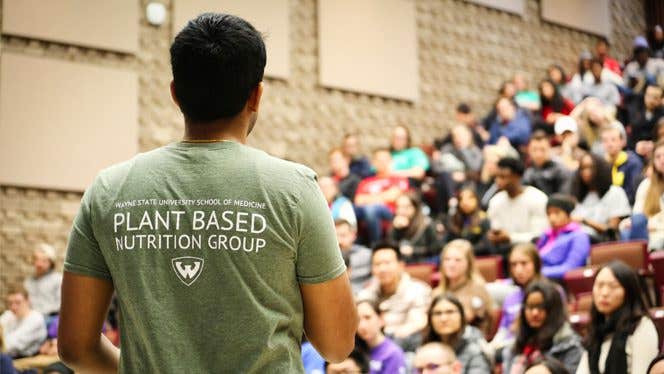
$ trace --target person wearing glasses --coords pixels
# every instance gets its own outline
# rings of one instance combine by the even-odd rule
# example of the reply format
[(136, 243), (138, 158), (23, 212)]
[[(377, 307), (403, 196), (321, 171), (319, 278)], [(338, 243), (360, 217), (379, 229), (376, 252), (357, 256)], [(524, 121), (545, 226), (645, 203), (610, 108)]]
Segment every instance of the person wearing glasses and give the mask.
[(456, 358), (454, 351), (446, 344), (435, 342), (431, 342), (421, 346), (416, 352), (414, 360), (414, 365), (415, 373), (422, 374), (435, 374), (452, 373), (456, 374), (461, 373), (461, 364)]
[(567, 314), (559, 292), (551, 281), (544, 280), (538, 280), (529, 284), (524, 292), (523, 305), (520, 314), (518, 328), (514, 345), (503, 350), (504, 365), (503, 374), (523, 374), (528, 366), (537, 361), (549, 357), (556, 359), (563, 363), (569, 372), (575, 372), (582, 356), (583, 350), (581, 339), (572, 329), (567, 320)]
[(453, 349), (456, 356), (461, 365), (461, 372), (465, 374), (491, 373), (488, 351), (488, 345), (479, 329), (467, 324), (462, 303), (452, 293), (444, 293), (434, 298), (428, 313), (428, 330), (424, 338), (425, 343), (435, 342), (444, 343)]

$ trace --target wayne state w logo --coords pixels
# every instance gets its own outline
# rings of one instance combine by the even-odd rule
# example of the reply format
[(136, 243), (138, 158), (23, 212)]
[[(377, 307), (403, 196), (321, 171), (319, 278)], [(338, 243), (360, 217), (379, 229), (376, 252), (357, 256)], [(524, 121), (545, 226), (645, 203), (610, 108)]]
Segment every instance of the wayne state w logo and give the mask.
[(186, 256), (184, 257), (172, 258), (172, 265), (175, 272), (178, 277), (185, 285), (189, 286), (195, 282), (202, 272), (204, 263), (204, 260), (201, 258)]

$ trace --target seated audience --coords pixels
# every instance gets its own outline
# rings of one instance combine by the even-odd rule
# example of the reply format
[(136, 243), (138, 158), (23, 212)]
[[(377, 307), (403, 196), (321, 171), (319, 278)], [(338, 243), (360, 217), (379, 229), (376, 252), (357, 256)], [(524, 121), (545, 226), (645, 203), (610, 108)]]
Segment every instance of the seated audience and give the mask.
[(539, 87), (539, 94), (541, 105), (539, 115), (543, 121), (549, 124), (554, 124), (557, 118), (562, 115), (569, 115), (574, 107), (574, 103), (570, 100), (563, 97), (555, 83), (549, 79), (545, 79), (540, 82)]
[(448, 345), (434, 342), (430, 342), (423, 345), (417, 349), (414, 360), (413, 366), (418, 374), (438, 374), (442, 373), (457, 374), (462, 373), (461, 363), (456, 358), (454, 351)]
[(620, 95), (618, 89), (614, 83), (604, 79), (607, 77), (602, 75), (603, 69), (602, 62), (596, 58), (591, 61), (591, 73), (593, 77), (593, 81), (585, 85), (584, 96), (597, 98), (605, 106), (613, 108), (617, 107), (620, 103)]
[(645, 373), (649, 363), (658, 354), (658, 334), (655, 326), (649, 316), (636, 272), (621, 261), (612, 261), (601, 269), (595, 278), (592, 291), (593, 301), (591, 312), (591, 321), (585, 345), (586, 349), (581, 360), (577, 373), (581, 374), (590, 373), (606, 374), (611, 373), (632, 374)]
[(56, 256), (55, 249), (51, 245), (45, 244), (39, 244), (33, 252), (32, 261), (34, 272), (32, 276), (25, 279), (23, 286), (27, 291), (30, 299), (30, 303), (33, 309), (41, 313), (46, 317), (59, 313), (61, 291), (62, 273), (55, 270), (55, 260)]
[(331, 176), (337, 183), (341, 194), (351, 200), (355, 198), (356, 191), (360, 182), (361, 178), (355, 174), (351, 173), (349, 168), (350, 158), (343, 153), (340, 149), (334, 149), (329, 152), (329, 161), (331, 172)]
[(530, 186), (523, 186), (521, 180), (524, 172), (523, 163), (519, 159), (503, 158), (498, 163), (498, 171), (496, 175), (496, 184), (499, 191), (490, 201), (487, 213), (491, 224), (491, 229), (488, 234), (489, 241), (493, 244), (495, 252), (505, 256), (513, 244), (529, 242), (540, 235), (547, 228), (546, 213), (546, 205), (547, 197), (542, 191)]
[(357, 232), (356, 227), (350, 224), (349, 222), (338, 218), (335, 222), (335, 226), (337, 238), (342, 253), (347, 254), (349, 258), (350, 266), (350, 280), (354, 295), (361, 290), (371, 277), (371, 260), (372, 254), (371, 250), (359, 244), (354, 243), (357, 237)]
[(597, 98), (589, 97), (577, 105), (570, 115), (573, 118), (577, 121), (581, 141), (587, 144), (587, 148), (593, 153), (602, 155), (604, 152), (600, 138), (601, 130), (614, 121), (615, 117), (615, 112), (603, 105)]
[[(579, 160), (586, 151), (580, 147), (580, 140), (578, 130), (578, 126), (575, 119), (569, 116), (560, 116), (556, 121), (554, 128), (556, 136), (556, 142), (560, 145), (552, 150), (562, 165), (564, 165), (566, 169), (573, 172), (577, 170), (579, 165)], [(567, 178), (571, 178), (570, 174)]]
[(533, 186), (548, 195), (562, 191), (571, 178), (571, 174), (565, 166), (558, 162), (552, 159), (551, 147), (549, 138), (542, 132), (536, 132), (528, 144), (528, 155), (532, 164), (525, 170), (523, 177), (523, 184)]
[(438, 342), (450, 346), (455, 352), (457, 359), (461, 364), (462, 373), (466, 374), (483, 373), (489, 372), (490, 360), (485, 352), (487, 345), (481, 332), (476, 328), (467, 324), (467, 319), (464, 315), (464, 306), (451, 292), (438, 295), (434, 298), (428, 313), (428, 330), (425, 337), (425, 343)]
[(620, 76), (622, 75), (621, 67), (620, 63), (616, 60), (609, 56), (609, 51), (610, 45), (608, 41), (605, 37), (600, 37), (597, 41), (595, 45), (595, 57), (600, 61), (601, 61), (604, 69), (609, 71), (615, 75)]
[(398, 244), (404, 260), (407, 264), (414, 263), (429, 262), (438, 263), (437, 254), (438, 256), (441, 244), (437, 237), (436, 229), (433, 221), (427, 216), (422, 211), (423, 204), (420, 197), (416, 193), (410, 192), (399, 196), (396, 201), (396, 208), (391, 230), (389, 235), (389, 239)]
[(23, 289), (17, 289), (15, 290), (10, 290), (7, 296), (7, 310), (0, 317), (0, 325), (3, 331), (3, 339), (6, 353), (15, 358), (32, 356), (38, 353), (41, 345), (47, 337), (46, 325), (43, 314), (31, 308), (28, 292)]
[[(571, 98), (569, 92), (568, 81), (569, 79), (565, 71), (560, 65), (556, 64), (551, 64), (547, 69), (547, 78), (554, 84), (556, 88), (563, 98), (571, 101)], [(575, 103), (572, 100), (572, 105)]]
[(383, 237), (382, 220), (392, 220), (395, 207), (395, 202), (398, 196), (409, 190), (410, 186), (407, 178), (393, 175), (391, 167), (392, 160), (389, 150), (385, 149), (379, 149), (374, 152), (373, 159), (373, 165), (376, 171), (375, 176), (370, 177), (363, 179), (357, 189), (355, 198), (356, 212), (358, 221), (366, 221), (369, 244), (379, 240)]
[(621, 219), (630, 215), (631, 210), (627, 196), (623, 189), (612, 184), (611, 175), (611, 167), (603, 158), (592, 154), (586, 154), (581, 158), (579, 168), (572, 182), (571, 193), (578, 202), (572, 214), (572, 219), (581, 223), (584, 231), (590, 235), (593, 242), (616, 240), (618, 226)]
[(574, 372), (579, 364), (583, 351), (581, 339), (574, 331), (567, 321), (567, 313), (559, 292), (551, 282), (544, 280), (539, 280), (531, 283), (527, 286), (524, 293), (523, 306), (519, 315), (518, 330), (515, 343), (512, 347), (506, 347), (503, 352), (504, 362), (504, 373), (515, 374), (524, 373), (526, 368), (536, 360), (546, 357), (552, 357), (562, 362), (569, 372)]
[(501, 138), (507, 139), (512, 147), (518, 148), (527, 144), (530, 137), (531, 126), (531, 122), (527, 114), (524, 110), (518, 108), (514, 102), (506, 98), (499, 98), (496, 104), (497, 117), (491, 124), (489, 129), (490, 135), (489, 144), (497, 144)]
[(537, 91), (531, 90), (528, 87), (528, 82), (523, 74), (518, 73), (513, 76), (513, 81), (516, 91), (514, 98), (514, 100), (518, 106), (527, 110), (534, 113), (540, 109), (540, 99)]
[(303, 336), (303, 342), (301, 348), (301, 353), (304, 369), (305, 374), (321, 374), (325, 373), (325, 360), (316, 350), (311, 343), (307, 339), (305, 342), (306, 336)]
[(626, 144), (626, 135), (625, 130), (619, 122), (615, 121), (601, 131), (602, 144), (605, 152), (605, 159), (612, 167), (612, 183), (623, 188), (628, 196), (630, 203), (633, 203), (640, 178), (643, 165), (640, 157), (631, 151), (622, 151)]
[(384, 323), (377, 305), (375, 302), (366, 300), (365, 301), (359, 300), (357, 304), (359, 323), (357, 330), (357, 334), (363, 343), (367, 345), (367, 350), (370, 354), (369, 373), (405, 373), (406, 367), (404, 352), (400, 347), (382, 333)]
[(659, 82), (664, 71), (664, 62), (659, 58), (651, 58), (648, 44), (644, 37), (639, 36), (634, 39), (633, 60), (626, 65), (623, 72), (624, 85), (637, 94), (641, 94), (646, 85)]
[(356, 175), (361, 178), (365, 178), (371, 176), (373, 173), (371, 165), (368, 158), (362, 154), (360, 152), (359, 140), (357, 134), (351, 133), (344, 135), (342, 147), (343, 154), (350, 159), (349, 169), (351, 173)]
[(349, 222), (352, 226), (358, 226), (352, 201), (340, 193), (338, 186), (335, 180), (331, 177), (322, 176), (318, 179), (318, 183), (330, 209), (333, 220), (342, 219)]
[(487, 234), (490, 228), (490, 223), (486, 213), (481, 208), (479, 204), (479, 200), (474, 188), (471, 186), (465, 186), (458, 193), (458, 201), (456, 210), (446, 218), (445, 224), (446, 236), (445, 241), (449, 242), (456, 239), (464, 239), (470, 242), (473, 247), (473, 251), (475, 255), (486, 255), (490, 253), (490, 248), (487, 238)]
[(429, 161), (427, 155), (419, 148), (412, 145), (412, 139), (409, 130), (404, 126), (398, 126), (393, 129), (391, 140), (390, 149), (392, 157), (392, 175), (410, 178), (418, 181), (422, 180), (429, 169)]
[(522, 243), (514, 246), (511, 251), (508, 257), (508, 264), (512, 281), (518, 288), (504, 299), (502, 307), (502, 312), (498, 330), (491, 342), (492, 347), (497, 350), (513, 343), (515, 335), (517, 331), (517, 321), (521, 309), (524, 296), (524, 290), (531, 282), (542, 279), (541, 268), (541, 260), (537, 251), (534, 245), (530, 243)]
[(653, 221), (657, 221), (658, 216), (664, 215), (660, 202), (664, 194), (664, 140), (660, 140), (655, 146), (651, 160), (651, 164), (648, 170), (648, 176), (640, 183), (636, 193), (635, 201), (632, 212), (632, 217), (626, 223), (627, 229), (623, 231), (623, 239), (627, 240), (644, 239), (648, 240), (652, 233), (656, 235), (650, 243), (650, 249), (664, 248), (664, 244), (659, 244), (662, 240), (658, 240), (662, 234), (658, 232), (664, 231), (664, 226), (656, 227)]
[(571, 196), (560, 194), (554, 194), (549, 197), (546, 208), (548, 218), (551, 227), (545, 231), (538, 241), (537, 246), (542, 264), (542, 274), (549, 278), (561, 280), (566, 272), (572, 269), (585, 266), (590, 252), (590, 238), (578, 223), (572, 220), (570, 215), (575, 207), (575, 201)]
[(385, 323), (384, 333), (407, 351), (414, 351), (421, 340), (421, 332), (426, 326), (427, 319), (426, 314), (431, 295), (431, 289), (428, 284), (412, 278), (405, 271), (400, 251), (395, 244), (386, 242), (375, 244), (372, 257), (372, 272), (374, 279), (358, 296), (358, 300), (369, 300), (377, 302), (381, 315)]
[(369, 373), (369, 361), (366, 353), (359, 349), (355, 348), (349, 355), (349, 357), (338, 363), (325, 363), (325, 374), (337, 374), (360, 373)]
[(627, 148), (634, 151), (640, 156), (645, 159), (649, 157), (654, 144), (655, 135), (654, 130), (658, 121), (664, 117), (664, 106), (662, 100), (664, 96), (662, 87), (652, 84), (647, 86), (642, 100), (637, 100), (635, 105), (628, 107), (628, 123), (627, 127), (629, 134)]
[(588, 51), (584, 49), (579, 56), (577, 67), (577, 71), (570, 80), (567, 86), (567, 90), (568, 98), (572, 100), (575, 104), (579, 104), (584, 98), (586, 82), (592, 82), (592, 73), (590, 72), (591, 68), (592, 54)]
[(445, 246), (441, 254), (441, 263), (440, 270), (441, 274), (439, 286), (434, 290), (434, 296), (448, 292), (456, 296), (464, 306), (466, 321), (471, 325), (478, 327), (483, 333), (488, 334), (491, 326), (491, 312), (493, 308), (493, 302), (485, 286), (485, 281), (476, 269), (472, 245), (467, 240), (459, 239), (450, 242)]
[(517, 151), (509, 145), (486, 145), (483, 149), (483, 157), (484, 161), (480, 173), (480, 178), (477, 184), (477, 193), (480, 200), (480, 206), (486, 210), (488, 206), (490, 199), (494, 196), (498, 189), (495, 183), (495, 177), (498, 169), (497, 165), (500, 159), (507, 157), (518, 158), (520, 157)]
[(560, 361), (550, 357), (543, 357), (543, 358), (536, 360), (526, 368), (525, 374), (571, 374), (569, 370)]

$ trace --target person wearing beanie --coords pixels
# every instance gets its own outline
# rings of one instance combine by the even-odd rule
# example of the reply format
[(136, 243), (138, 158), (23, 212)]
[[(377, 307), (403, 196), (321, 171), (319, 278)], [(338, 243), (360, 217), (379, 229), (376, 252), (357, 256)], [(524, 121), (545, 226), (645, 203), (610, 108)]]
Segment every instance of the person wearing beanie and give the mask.
[(54, 247), (48, 244), (43, 243), (36, 246), (32, 255), (32, 263), (34, 271), (33, 275), (25, 279), (23, 286), (28, 292), (33, 309), (43, 314), (45, 318), (58, 314), (60, 306), (61, 293), (62, 273), (55, 270), (56, 251)]
[(571, 219), (571, 213), (575, 207), (575, 200), (572, 196), (561, 194), (554, 194), (549, 197), (546, 207), (546, 213), (551, 227), (542, 234), (537, 243), (537, 248), (542, 261), (542, 274), (548, 278), (561, 279), (566, 272), (575, 268), (585, 266), (590, 250), (590, 238), (582, 229), (580, 225)]

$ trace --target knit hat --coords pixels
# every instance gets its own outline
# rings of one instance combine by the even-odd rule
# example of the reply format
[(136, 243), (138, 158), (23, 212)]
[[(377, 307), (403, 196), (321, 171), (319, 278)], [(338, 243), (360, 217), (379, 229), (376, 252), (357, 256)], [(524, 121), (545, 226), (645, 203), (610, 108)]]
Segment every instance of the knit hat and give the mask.
[(36, 250), (44, 254), (47, 258), (53, 262), (55, 262), (56, 258), (56, 252), (54, 247), (50, 245), (42, 243), (37, 246)]
[(561, 135), (565, 132), (568, 131), (575, 133), (578, 131), (578, 127), (576, 121), (573, 117), (567, 116), (559, 116), (555, 122), (554, 129), (556, 134)]
[(644, 36), (638, 35), (640, 36), (635, 37), (633, 41), (633, 47), (636, 48), (647, 48), (650, 46), (649, 45), (646, 38)]
[(548, 208), (551, 207), (555, 207), (560, 209), (564, 211), (569, 215), (573, 211), (575, 207), (575, 201), (571, 196), (563, 194), (554, 194), (549, 197), (546, 207)]

